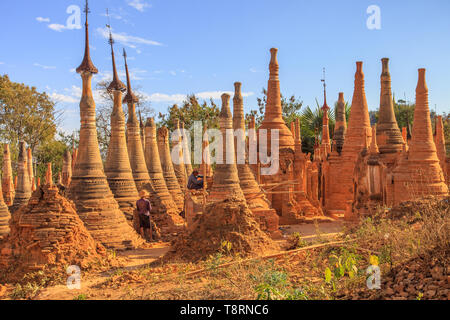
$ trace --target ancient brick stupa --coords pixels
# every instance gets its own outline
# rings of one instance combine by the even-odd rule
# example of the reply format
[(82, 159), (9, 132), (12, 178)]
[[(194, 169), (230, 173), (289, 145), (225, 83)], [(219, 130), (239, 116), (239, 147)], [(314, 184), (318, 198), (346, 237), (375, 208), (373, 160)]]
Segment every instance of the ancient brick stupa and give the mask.
[[(21, 207), (13, 216), (11, 220), (11, 231), (0, 249), (0, 269), (14, 267), (14, 275), (17, 277), (22, 273), (38, 270), (54, 266), (62, 266), (77, 265), (85, 269), (92, 263), (96, 262), (106, 251), (104, 247), (96, 243), (77, 214), (75, 206), (60, 194), (58, 188), (49, 181), (33, 193), (28, 205)], [(51, 176), (51, 172), (47, 172), (47, 176)]]
[(27, 164), (28, 174), (30, 182), (30, 184), (32, 184), (34, 180), (33, 163), (33, 159), (32, 152), (31, 148), (28, 148), (27, 151)]
[(402, 135), (397, 123), (394, 111), (393, 101), (391, 89), (391, 78), (389, 70), (389, 58), (383, 58), (382, 63), (381, 86), (379, 116), (377, 124), (377, 140), (380, 152), (381, 154), (390, 153), (394, 153), (401, 152), (403, 148), (403, 140)]
[[(175, 174), (181, 189), (183, 192), (186, 190), (187, 182), (187, 177), (186, 168), (184, 162), (183, 145), (182, 140), (183, 140), (180, 129), (180, 123), (178, 119), (176, 119), (175, 124), (175, 135), (179, 136), (178, 141), (171, 141), (175, 144), (174, 148), (176, 148), (179, 150), (178, 155), (178, 159), (172, 159)], [(173, 153), (173, 148), (172, 151)]]
[(113, 47), (114, 42), (110, 31), (110, 40), (113, 69), (113, 79), (108, 88), (108, 92), (113, 94), (114, 100), (113, 110), (111, 116), (111, 133), (105, 165), (105, 173), (111, 190), (120, 208), (129, 219), (132, 219), (136, 201), (139, 199), (138, 192), (133, 177), (126, 145), (125, 126), (125, 116), (123, 112), (122, 101), (122, 93), (126, 90), (126, 86), (120, 81), (117, 72)]
[(335, 114), (335, 126), (333, 138), (334, 145), (336, 146), (336, 152), (341, 153), (344, 144), (346, 131), (347, 131), (347, 125), (345, 109), (344, 93), (340, 91)]
[[(241, 92), (241, 83), (237, 82), (235, 84), (235, 94), (233, 100), (233, 130), (241, 130), (241, 135), (236, 136), (237, 145), (241, 144), (244, 148), (240, 149), (236, 146), (237, 158), (243, 157), (244, 163), (237, 163), (238, 176), (241, 188), (247, 202), (249, 208), (255, 216), (255, 218), (260, 224), (261, 229), (268, 232), (273, 237), (280, 237), (281, 233), (278, 229), (279, 218), (275, 210), (270, 207), (270, 203), (257, 182), (254, 175), (249, 166), (248, 163), (245, 150), (245, 124), (243, 100)], [(242, 152), (244, 154), (238, 154)]]
[(419, 69), (419, 74), (418, 83), (416, 89), (416, 105), (414, 113), (414, 120), (413, 124), (412, 137), (407, 155), (401, 159), (393, 172), (394, 192), (393, 200), (394, 204), (398, 204), (404, 201), (413, 200), (427, 195), (442, 196), (448, 195), (448, 189), (445, 183), (443, 171), (440, 165), (433, 137), (428, 100), (428, 90), (425, 78), (425, 69)]
[(8, 144), (4, 144), (3, 160), (2, 179), (2, 188), (4, 200), (7, 206), (11, 206), (13, 204), (15, 193), (15, 191), (13, 179), (13, 175), (11, 161), (10, 149)]
[(435, 139), (434, 139), (437, 151), (437, 155), (439, 159), (441, 167), (446, 177), (447, 184), (449, 181), (450, 177), (447, 176), (446, 150), (445, 142), (444, 129), (442, 118), (442, 116), (437, 116), (436, 125), (436, 132)]
[(156, 131), (156, 126), (153, 118), (148, 118), (146, 125), (146, 139), (145, 158), (153, 189), (150, 193), (150, 200), (155, 211), (152, 217), (157, 225), (162, 231), (163, 235), (173, 231), (178, 226), (182, 225), (184, 221), (179, 214), (180, 211), (173, 199), (167, 187), (164, 177), (157, 144)]
[(17, 184), (15, 192), (15, 196), (13, 204), (11, 208), (11, 212), (13, 213), (17, 210), (22, 206), (27, 204), (31, 196), (32, 191), (31, 184), (28, 173), (27, 158), (27, 152), (25, 146), (25, 142), (21, 141), (19, 144), (18, 167), (17, 170)]
[[(328, 176), (324, 177), (328, 181), (324, 196), (324, 202), (327, 213), (342, 215), (350, 210), (354, 195), (353, 174), (356, 162), (359, 154), (364, 148), (370, 144), (372, 132), (364, 86), (364, 74), (362, 68), (362, 62), (356, 62), (357, 68), (355, 75), (355, 84), (348, 126), (343, 147), (340, 156), (329, 159), (329, 165)], [(332, 183), (338, 181), (340, 183)]]
[(9, 221), (11, 217), (8, 207), (5, 203), (3, 198), (3, 194), (1, 186), (0, 187), (0, 240), (8, 234), (10, 230), (9, 225)]
[(271, 130), (279, 130), (279, 145), (280, 149), (287, 148), (294, 148), (294, 141), (291, 133), (289, 129), (286, 125), (282, 117), (281, 95), (280, 91), (279, 70), (279, 65), (277, 59), (277, 55), (278, 49), (273, 48), (270, 49), (271, 57), (270, 66), (269, 64), (270, 76), (268, 82), (267, 97), (267, 101), (264, 118), (259, 129), (267, 129), (268, 144), (268, 150), (270, 150), (271, 138)]
[(136, 113), (135, 105), (139, 101), (132, 91), (131, 83), (128, 68), (126, 51), (124, 49), (124, 57), (127, 80), (127, 93), (123, 101), (127, 104), (128, 108), (127, 133), (127, 144), (129, 159), (134, 180), (138, 191), (145, 189), (150, 192), (152, 192), (153, 188), (150, 181), (150, 177), (146, 165), (143, 146), (142, 146), (140, 125)]
[(72, 158), (71, 154), (69, 150), (66, 150), (63, 157), (62, 176), (62, 184), (65, 186), (69, 186), (70, 184), (71, 179), (72, 175)]
[(94, 239), (109, 248), (122, 249), (134, 248), (142, 241), (128, 224), (115, 199), (109, 187), (104, 171), (97, 138), (95, 104), (92, 93), (91, 82), (92, 78), (98, 71), (91, 61), (89, 51), (88, 16), (88, 9), (86, 5), (86, 20), (85, 29), (86, 37), (84, 58), (82, 64), (77, 68), (77, 72), (81, 74), (83, 85), (80, 107), (80, 114), (81, 124), (79, 136), (79, 149), (69, 190), (69, 197), (75, 203), (77, 212)]
[(172, 162), (172, 159), (169, 144), (169, 131), (166, 127), (162, 127), (157, 130), (157, 142), (158, 150), (160, 158), (160, 162), (164, 178), (167, 187), (177, 207), (180, 212), (184, 209), (184, 195), (181, 189), (176, 176)]
[(224, 200), (231, 197), (239, 199), (245, 199), (240, 185), (235, 158), (235, 154), (233, 128), (233, 121), (230, 109), (230, 95), (226, 94), (222, 94), (222, 108), (219, 117), (219, 124), (222, 137), (223, 158), (217, 160), (216, 167), (213, 178), (213, 183), (207, 201), (211, 203)]
[(191, 175), (193, 171), (190, 148), (189, 149), (190, 143), (189, 141), (188, 143), (187, 129), (185, 129), (185, 125), (184, 122), (181, 122), (181, 130), (183, 138), (182, 144), (183, 142), (183, 151), (185, 170), (186, 168), (186, 173), (188, 177)]

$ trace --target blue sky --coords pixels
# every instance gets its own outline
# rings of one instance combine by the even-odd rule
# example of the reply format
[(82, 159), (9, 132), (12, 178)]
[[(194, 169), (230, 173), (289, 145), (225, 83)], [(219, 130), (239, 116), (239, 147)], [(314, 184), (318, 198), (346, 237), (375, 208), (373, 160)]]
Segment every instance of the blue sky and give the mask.
[[(284, 95), (294, 94), (302, 99), (305, 105), (315, 106), (315, 97), (322, 101), (322, 68), (326, 67), (329, 103), (337, 100), (339, 90), (343, 91), (346, 99), (351, 101), (356, 61), (363, 60), (366, 79), (366, 92), (370, 110), (376, 110), (379, 104), (381, 58), (389, 56), (393, 90), (398, 98), (414, 101), (418, 67), (427, 67), (427, 80), (430, 93), (430, 108), (437, 106), (438, 113), (450, 112), (450, 0), (415, 1), (339, 0), (308, 1), (294, 0), (91, 0), (90, 28), (91, 32), (92, 60), (101, 72), (94, 78), (94, 82), (111, 76), (111, 61), (108, 44), (105, 38), (106, 8), (110, 10), (112, 28), (116, 39), (116, 56), (119, 70), (123, 71), (122, 46), (127, 49), (134, 86), (139, 86), (150, 97), (152, 106), (157, 112), (166, 110), (168, 106), (178, 102), (187, 94), (195, 93), (205, 98), (219, 98), (222, 91), (233, 91), (233, 82), (242, 81), (246, 111), (256, 108), (256, 99), (267, 82), (271, 46), (279, 48), (281, 90)], [(84, 6), (84, 0), (16, 0), (0, 2), (0, 34), (3, 46), (0, 56), (0, 74), (7, 73), (13, 81), (22, 82), (48, 92), (58, 103), (58, 108), (65, 110), (63, 129), (69, 132), (79, 127), (78, 105), (81, 81), (74, 70), (81, 62), (83, 54), (84, 29), (66, 29), (66, 20), (70, 15), (66, 11), (70, 5)], [(365, 24), (369, 16), (366, 11), (371, 4), (381, 8), (381, 30), (369, 30)]]

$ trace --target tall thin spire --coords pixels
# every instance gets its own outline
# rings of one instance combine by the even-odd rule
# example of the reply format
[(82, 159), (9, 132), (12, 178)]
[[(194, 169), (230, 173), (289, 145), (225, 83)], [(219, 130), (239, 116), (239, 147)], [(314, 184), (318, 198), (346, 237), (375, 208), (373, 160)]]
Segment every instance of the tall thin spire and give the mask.
[(85, 8), (84, 11), (86, 15), (85, 26), (85, 51), (84, 58), (80, 66), (76, 69), (77, 73), (88, 72), (93, 74), (97, 74), (98, 73), (98, 69), (96, 68), (91, 60), (90, 55), (89, 39), (88, 16), (89, 12), (88, 0), (86, 0)]
[(126, 90), (126, 86), (121, 82), (118, 76), (115, 59), (114, 49), (113, 44), (114, 46), (114, 40), (112, 34), (111, 26), (110, 21), (108, 9), (107, 10), (108, 23), (106, 26), (109, 30), (109, 39), (108, 41), (111, 47), (112, 64), (113, 68), (113, 79), (109, 86), (108, 87), (108, 91), (120, 91), (124, 92)]
[(123, 102), (131, 104), (140, 102), (139, 101), (137, 97), (136, 97), (132, 91), (131, 84), (128, 67), (127, 60), (127, 55), (125, 49), (123, 49), (123, 55), (125, 63), (126, 74), (127, 80), (127, 93), (125, 97), (124, 98)]
[(329, 153), (330, 155), (331, 151), (331, 147), (329, 131), (329, 125), (328, 110), (330, 109), (327, 104), (326, 95), (326, 88), (325, 71), (325, 67), (323, 70), (323, 78), (321, 81), (323, 82), (324, 94), (324, 103), (322, 107), (323, 114), (322, 125), (322, 142), (321, 146), (322, 150), (322, 155), (326, 158)]

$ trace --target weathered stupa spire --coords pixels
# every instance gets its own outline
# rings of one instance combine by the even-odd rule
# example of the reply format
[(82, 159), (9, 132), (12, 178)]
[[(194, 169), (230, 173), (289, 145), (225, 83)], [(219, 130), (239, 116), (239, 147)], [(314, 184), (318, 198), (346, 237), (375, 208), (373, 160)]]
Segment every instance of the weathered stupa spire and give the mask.
[(185, 124), (184, 122), (181, 122), (181, 130), (183, 138), (182, 142), (184, 147), (183, 148), (184, 163), (186, 171), (188, 177), (192, 174), (193, 170), (191, 159), (191, 154), (189, 146), (190, 144), (188, 141), (188, 137), (186, 133)]
[(95, 103), (93, 98), (91, 81), (93, 74), (98, 72), (91, 62), (89, 55), (89, 45), (87, 16), (89, 11), (86, 0), (86, 41), (85, 56), (82, 64), (76, 71), (81, 74), (83, 85), (82, 95), (80, 103), (80, 115), (81, 125), (80, 130), (79, 149), (69, 190), (69, 197), (75, 203), (77, 212), (94, 239), (100, 242), (107, 247), (117, 249), (135, 248), (141, 241), (133, 230), (127, 223), (109, 187), (104, 171), (97, 138)]
[(162, 169), (165, 182), (168, 189), (179, 211), (183, 211), (184, 205), (184, 196), (175, 174), (174, 168), (172, 162), (171, 154), (169, 144), (169, 130), (165, 127), (160, 127), (157, 132), (157, 141), (158, 149), (160, 157), (160, 162)]
[(362, 62), (357, 62), (357, 69), (355, 75), (355, 85), (352, 103), (347, 131), (345, 138), (345, 143), (343, 147), (343, 152), (347, 151), (355, 155), (355, 158), (366, 144), (369, 144), (371, 140), (371, 134), (372, 130), (370, 125), (370, 121), (367, 102), (365, 93), (364, 80), (364, 74), (362, 68)]
[(395, 117), (391, 86), (391, 78), (389, 70), (389, 58), (382, 58), (382, 64), (381, 83), (380, 102), (379, 117), (377, 125), (377, 140), (379, 144), (380, 153), (390, 153), (401, 152), (403, 147), (403, 139)]
[(125, 213), (128, 218), (132, 219), (135, 203), (139, 198), (133, 176), (126, 145), (125, 126), (125, 116), (123, 112), (122, 101), (122, 93), (126, 90), (126, 86), (119, 80), (116, 67), (113, 46), (114, 42), (111, 31), (110, 26), (106, 25), (110, 30), (110, 34), (109, 43), (111, 47), (111, 51), (113, 68), (113, 79), (107, 90), (113, 94), (114, 104), (111, 116), (111, 133), (105, 165), (105, 172), (111, 190), (121, 210)]
[(67, 187), (70, 185), (72, 174), (72, 156), (69, 150), (66, 150), (63, 157), (62, 176), (62, 184)]
[(25, 142), (21, 141), (19, 144), (18, 167), (17, 170), (17, 183), (16, 192), (13, 204), (11, 208), (11, 212), (13, 213), (22, 206), (27, 204), (32, 192), (31, 188), (31, 184), (29, 179), (27, 161), (27, 151), (25, 146)]
[(2, 189), (0, 184), (0, 240), (4, 238), (9, 232), (10, 230), (9, 225), (9, 221), (11, 217), (10, 213), (7, 206), (4, 201)]
[(345, 109), (344, 93), (340, 91), (337, 105), (335, 118), (336, 118), (334, 134), (333, 139), (335, 141), (336, 151), (339, 153), (341, 153), (344, 144), (346, 131), (347, 131), (347, 125)]
[[(186, 169), (184, 163), (184, 159), (182, 143), (182, 139), (180, 128), (180, 124), (179, 119), (175, 119), (175, 135), (178, 136), (178, 141), (173, 141), (173, 143), (176, 143), (176, 147), (179, 149), (178, 158), (175, 162), (173, 161), (172, 161), (175, 173), (176, 176), (179, 184), (182, 191), (185, 191), (187, 184), (187, 178)], [(173, 148), (172, 151), (173, 153)]]
[(4, 144), (3, 159), (2, 182), (2, 188), (4, 200), (7, 206), (11, 206), (13, 204), (15, 193), (13, 178), (13, 174), (11, 162), (10, 149), (8, 144)]
[(330, 108), (328, 107), (326, 97), (326, 88), (325, 71), (325, 67), (324, 69), (324, 78), (322, 79), (324, 90), (324, 103), (321, 109), (322, 109), (323, 114), (322, 123), (322, 134), (321, 149), (321, 153), (324, 159), (324, 161), (331, 152), (331, 146), (329, 130), (329, 118), (328, 113)]
[(146, 190), (152, 192), (153, 188), (151, 184), (150, 179), (145, 160), (144, 149), (142, 145), (140, 125), (136, 114), (135, 105), (138, 101), (137, 97), (133, 94), (131, 84), (128, 68), (126, 52), (124, 48), (123, 53), (125, 64), (127, 83), (127, 93), (124, 98), (123, 102), (127, 103), (128, 109), (127, 132), (127, 144), (129, 159), (135, 183), (138, 191)]
[(267, 97), (267, 101), (264, 119), (259, 129), (267, 129), (268, 149), (270, 151), (271, 139), (271, 130), (279, 130), (279, 148), (294, 148), (294, 143), (292, 135), (289, 129), (286, 125), (282, 117), (281, 95), (280, 90), (279, 71), (279, 67), (277, 59), (277, 55), (278, 49), (273, 48), (270, 50), (271, 54), (271, 59), (269, 67), (270, 75), (268, 82)]
[[(177, 224), (184, 223), (183, 219), (179, 215), (179, 211), (167, 187), (166, 182), (164, 179), (157, 142), (156, 125), (153, 118), (148, 118), (145, 129), (146, 133), (146, 140), (145, 157), (151, 181), (154, 191), (151, 192), (150, 199), (156, 210), (164, 214), (159, 216), (164, 216), (166, 220), (163, 224), (167, 224), (167, 221), (171, 222), (167, 227), (173, 227)], [(165, 227), (156, 221), (157, 227)]]
[[(441, 167), (445, 176), (447, 173), (446, 152), (445, 140), (444, 131), (442, 116), (437, 116), (436, 126), (436, 130), (435, 143), (437, 151), (437, 155), (439, 159)], [(447, 182), (450, 177), (447, 177)]]
[(416, 89), (416, 105), (414, 113), (414, 118), (411, 143), (410, 141), (407, 157), (401, 159), (400, 164), (393, 170), (394, 192), (394, 205), (406, 201), (429, 195), (442, 196), (448, 195), (448, 189), (444, 179), (444, 175), (439, 162), (433, 137), (428, 100), (428, 90), (425, 79), (425, 69), (418, 69), (419, 74), (418, 83)]
[(27, 151), (27, 165), (28, 173), (30, 181), (31, 185), (32, 184), (34, 179), (33, 164), (33, 159), (32, 152), (31, 148), (28, 148)]
[(233, 128), (233, 121), (230, 109), (230, 95), (226, 94), (222, 94), (222, 108), (219, 117), (219, 125), (222, 136), (223, 154), (222, 162), (219, 158), (213, 177), (213, 183), (208, 198), (208, 202), (210, 203), (218, 201), (222, 201), (228, 198), (232, 198), (245, 199), (242, 190), (241, 190), (235, 158), (235, 154)]

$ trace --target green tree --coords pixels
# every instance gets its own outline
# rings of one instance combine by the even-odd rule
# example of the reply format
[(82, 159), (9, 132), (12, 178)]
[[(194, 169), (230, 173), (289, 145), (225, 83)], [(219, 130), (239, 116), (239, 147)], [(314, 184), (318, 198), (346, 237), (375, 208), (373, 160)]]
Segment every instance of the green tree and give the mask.
[(7, 74), (0, 77), (0, 141), (10, 144), (12, 153), (16, 152), (18, 141), (23, 139), (33, 151), (38, 145), (52, 140), (56, 132), (60, 119), (62, 113), (55, 110), (55, 104), (45, 92), (41, 93), (34, 87), (30, 87), (22, 83), (11, 82)]
[(194, 121), (201, 121), (203, 125), (208, 127), (208, 129), (219, 128), (219, 122), (218, 124), (220, 110), (213, 100), (211, 98), (208, 104), (208, 101), (199, 102), (195, 95), (188, 95), (181, 105), (181, 107), (176, 104), (168, 108), (168, 113), (166, 114), (159, 113), (159, 120), (158, 126), (166, 126), (171, 132), (175, 127), (175, 119), (185, 123), (185, 129), (189, 130), (193, 127)]

